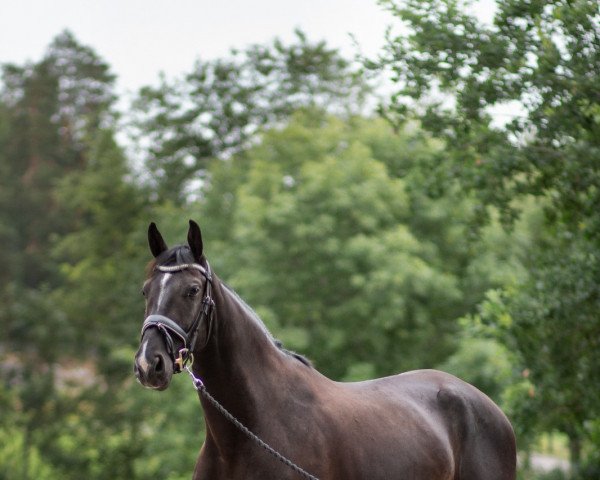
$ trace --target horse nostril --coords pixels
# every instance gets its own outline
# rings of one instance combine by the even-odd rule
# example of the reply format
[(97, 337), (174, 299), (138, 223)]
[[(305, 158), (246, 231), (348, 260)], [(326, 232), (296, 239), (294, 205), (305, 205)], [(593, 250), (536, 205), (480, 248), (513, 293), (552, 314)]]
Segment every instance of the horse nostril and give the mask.
[(156, 358), (155, 367), (155, 372), (160, 373), (163, 371), (164, 367), (164, 363), (162, 357), (157, 355), (155, 358)]

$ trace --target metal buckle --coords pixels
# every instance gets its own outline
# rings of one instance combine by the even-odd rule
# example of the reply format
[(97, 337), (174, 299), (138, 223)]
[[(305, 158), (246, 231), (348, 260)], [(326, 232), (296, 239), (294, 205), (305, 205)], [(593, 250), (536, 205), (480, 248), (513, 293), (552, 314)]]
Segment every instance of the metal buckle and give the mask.
[(174, 361), (175, 372), (178, 373), (182, 372), (186, 365), (189, 358), (189, 351), (187, 348), (183, 348), (178, 351), (178, 356)]
[(202, 315), (207, 316), (209, 316), (211, 310), (215, 305), (214, 300), (207, 295), (203, 298), (202, 303)]

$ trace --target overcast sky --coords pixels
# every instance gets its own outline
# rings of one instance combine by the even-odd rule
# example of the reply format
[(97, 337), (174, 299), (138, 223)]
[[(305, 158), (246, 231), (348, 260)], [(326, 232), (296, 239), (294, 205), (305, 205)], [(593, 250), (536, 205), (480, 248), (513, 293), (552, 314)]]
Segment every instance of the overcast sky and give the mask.
[(231, 47), (243, 47), (251, 43), (265, 43), (276, 37), (291, 41), (294, 29), (298, 27), (305, 31), (311, 40), (325, 39), (330, 46), (338, 47), (349, 56), (355, 52), (349, 33), (354, 34), (363, 51), (374, 55), (382, 45), (386, 26), (392, 22), (392, 17), (372, 0), (99, 0), (0, 0), (0, 63), (38, 61), (53, 38), (64, 29), (70, 29), (80, 42), (93, 48), (112, 68), (118, 79), (118, 87), (121, 92), (132, 91), (143, 85), (156, 82), (159, 71), (164, 71), (170, 77), (190, 71), (196, 58), (209, 59), (226, 55)]

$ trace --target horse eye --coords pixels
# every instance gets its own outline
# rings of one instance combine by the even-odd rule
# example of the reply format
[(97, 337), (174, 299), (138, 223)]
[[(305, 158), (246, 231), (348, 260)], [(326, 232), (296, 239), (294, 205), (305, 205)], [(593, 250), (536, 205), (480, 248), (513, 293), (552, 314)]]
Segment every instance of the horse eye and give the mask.
[(191, 287), (190, 287), (187, 294), (190, 297), (194, 297), (198, 295), (200, 291), (200, 287), (196, 285), (195, 285)]
[(145, 297), (146, 297), (146, 293), (145, 289), (142, 289), (141, 291), (141, 295)]

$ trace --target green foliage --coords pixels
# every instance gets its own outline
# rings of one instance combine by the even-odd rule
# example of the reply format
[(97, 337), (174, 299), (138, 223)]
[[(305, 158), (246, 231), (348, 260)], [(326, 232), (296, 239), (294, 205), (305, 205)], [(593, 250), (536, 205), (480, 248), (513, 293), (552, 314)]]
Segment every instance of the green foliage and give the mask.
[[(126, 185), (126, 160), (115, 145), (111, 132), (99, 127), (114, 121), (112, 88), (113, 76), (92, 50), (77, 43), (67, 31), (55, 39), (40, 62), (24, 66), (4, 65), (0, 95), (1, 190), (2, 284), (0, 291), (3, 307), (0, 317), (3, 327), (0, 337), (0, 396), (6, 407), (0, 420), (2, 436), (2, 478), (132, 478), (132, 459), (140, 450), (131, 440), (136, 417), (120, 415), (124, 400), (118, 396), (123, 373), (114, 374), (114, 350), (106, 332), (136, 335), (137, 327), (122, 321), (129, 316), (131, 282), (123, 278), (125, 270), (119, 270), (118, 258), (127, 258), (126, 238), (141, 212), (136, 186)], [(96, 365), (112, 375), (111, 381), (97, 373)], [(74, 380), (66, 381), (73, 372), (80, 371)], [(81, 371), (73, 368), (74, 362), (83, 364)], [(114, 287), (126, 286), (117, 296)]]
[(481, 315), (483, 323), (493, 327), (492, 331), (514, 352), (519, 355), (519, 363), (527, 369), (530, 385), (527, 397), (523, 397), (517, 409), (526, 410), (527, 423), (519, 422), (529, 428), (540, 428), (546, 431), (556, 429), (566, 433), (571, 438), (576, 440), (586, 435), (585, 424), (598, 416), (598, 387), (600, 379), (594, 365), (598, 365), (598, 340), (600, 332), (597, 315), (600, 304), (597, 286), (598, 262), (596, 249), (587, 244), (576, 244), (569, 242), (569, 251), (557, 240), (554, 246), (558, 251), (549, 249), (539, 253), (529, 276), (498, 295), (491, 296), (482, 308)]
[[(402, 125), (356, 115), (369, 88), (351, 63), (323, 43), (311, 43), (299, 32), (294, 44), (253, 45), (224, 59), (198, 63), (185, 79), (142, 89), (128, 123), (134, 127), (143, 165), (134, 171), (115, 137), (113, 78), (107, 65), (66, 31), (56, 38), (41, 61), (23, 66), (4, 65), (0, 93), (0, 281), (0, 412), (0, 456), (0, 479), (189, 479), (203, 434), (200, 406), (189, 380), (179, 375), (166, 393), (143, 390), (132, 378), (131, 366), (144, 310), (139, 290), (149, 256), (144, 235), (149, 220), (158, 221), (169, 242), (185, 239), (186, 218), (196, 218), (203, 226), (207, 256), (216, 272), (238, 290), (285, 346), (306, 353), (323, 372), (337, 379), (358, 380), (408, 369), (440, 366), (479, 386), (508, 410), (522, 445), (530, 445), (541, 430), (561, 430), (569, 435), (571, 456), (583, 459), (576, 475), (593, 479), (598, 465), (598, 301), (598, 184), (597, 47), (589, 19), (596, 15), (587, 2), (523, 4), (501, 1), (494, 25), (481, 25), (463, 12), (461, 3), (440, 1), (385, 3), (413, 29), (409, 37), (392, 36), (379, 64), (391, 68), (401, 86), (386, 115), (409, 120)], [(498, 127), (488, 109), (515, 100), (523, 102), (524, 117)], [(426, 104), (435, 90), (445, 95), (443, 102)], [(412, 113), (404, 102), (409, 96), (421, 103)]]
[(27, 444), (29, 440), (25, 436), (21, 430), (13, 428), (3, 429), (0, 435), (2, 447), (0, 451), (0, 464), (3, 468), (3, 472), (0, 473), (0, 479), (5, 480), (20, 480), (24, 478), (37, 478), (47, 480), (52, 480), (61, 478), (52, 466), (44, 461), (37, 448), (30, 448)]
[(600, 449), (594, 447), (600, 444), (600, 421), (597, 419), (586, 424), (586, 428), (591, 439), (591, 443), (592, 447), (585, 457), (585, 460), (583, 461), (578, 473), (578, 479), (585, 480), (591, 480), (598, 477), (600, 474)]
[[(386, 152), (385, 160), (396, 157), (393, 151), (374, 147), (388, 129), (385, 123), (355, 119), (349, 123), (312, 111), (297, 114), (285, 128), (266, 132), (257, 146), (244, 152), (242, 161), (233, 156), (231, 163), (244, 161), (243, 183), (224, 192), (221, 188), (223, 171), (238, 172), (234, 167), (217, 166), (219, 184), (213, 183), (206, 196), (206, 205), (218, 205), (222, 195), (230, 196), (231, 239), (222, 255), (209, 255), (218, 269), (263, 316), (274, 332), (292, 343), (288, 346), (307, 352), (322, 371), (337, 378), (357, 378), (359, 372), (385, 374), (422, 366), (433, 366), (447, 356), (455, 346), (451, 334), (456, 331), (455, 314), (464, 313), (467, 308), (453, 271), (445, 269), (436, 244), (416, 237), (410, 227), (411, 200), (406, 191), (405, 180), (392, 177), (386, 164), (373, 156), (374, 152)], [(211, 225), (221, 211), (206, 210), (205, 216)], [(395, 145), (398, 156), (403, 154), (402, 141)], [(430, 211), (419, 214), (423, 220)]]
[[(598, 240), (600, 236), (599, 196), (600, 188), (600, 105), (597, 93), (600, 89), (600, 12), (596, 1), (519, 2), (499, 0), (492, 24), (481, 23), (468, 13), (469, 3), (450, 0), (412, 1), (381, 0), (381, 4), (388, 9), (403, 23), (403, 33), (395, 34), (391, 28), (383, 54), (369, 66), (391, 70), (397, 88), (385, 113), (395, 122), (418, 119), (427, 131), (444, 143), (444, 155), (424, 161), (421, 167), (432, 172), (421, 184), (431, 193), (442, 194), (457, 186), (482, 202), (479, 225), (490, 220), (490, 212), (498, 211), (502, 222), (513, 229), (530, 196), (539, 198), (546, 217), (531, 234), (517, 275), (510, 279), (482, 305), (481, 316), (487, 329), (515, 355), (520, 369), (529, 373), (527, 381), (520, 380), (506, 393), (513, 406), (513, 419), (522, 434), (558, 429), (570, 436), (571, 457), (576, 467), (586, 442), (595, 441), (584, 426), (598, 415), (600, 379), (592, 365), (598, 365), (596, 340), (600, 331), (598, 291)], [(497, 111), (511, 109), (507, 122), (499, 122)], [(509, 239), (514, 244), (522, 240), (516, 235)]]
[(65, 174), (83, 168), (86, 162), (85, 137), (102, 122), (111, 119), (110, 108), (114, 99), (112, 92), (113, 77), (104, 63), (88, 48), (77, 43), (67, 31), (55, 38), (40, 62), (22, 67), (14, 65), (3, 65), (0, 98), (2, 105), (2, 174), (0, 187), (8, 201), (3, 204), (3, 219), (10, 230), (6, 234), (3, 254), (12, 259), (5, 264), (14, 267), (9, 276), (27, 287), (35, 287), (41, 283), (53, 280), (53, 269), (45, 258), (53, 235), (65, 233), (72, 226), (68, 223), (72, 217), (53, 196), (54, 183)]
[[(135, 381), (109, 381), (94, 371), (94, 365), (88, 361), (80, 365), (63, 363), (51, 372), (28, 372), (25, 377), (3, 373), (3, 379), (12, 382), (0, 388), (0, 401), (4, 411), (12, 414), (0, 416), (0, 478), (13, 479), (39, 478), (44, 480), (88, 478), (92, 480), (164, 478), (174, 480), (189, 476), (194, 464), (203, 430), (198, 402), (186, 378), (177, 378), (173, 383), (169, 396), (179, 400), (165, 402), (164, 395), (142, 390)], [(134, 352), (130, 347), (126, 352), (130, 364)]]
[(144, 151), (145, 165), (151, 176), (150, 184), (159, 198), (181, 204), (185, 199), (190, 180), (203, 175), (211, 158), (229, 156), (248, 144), (260, 128), (275, 125), (286, 120), (297, 108), (313, 106), (337, 112), (353, 112), (359, 109), (368, 88), (353, 66), (334, 49), (329, 48), (324, 42), (310, 42), (302, 32), (296, 31), (295, 43), (288, 46), (277, 40), (268, 45), (252, 45), (241, 51), (233, 50), (230, 58), (211, 61), (198, 60), (193, 69), (184, 79), (168, 83), (164, 78), (158, 87), (146, 87), (141, 90), (135, 105), (134, 125), (139, 142), (150, 146)]
[(141, 312), (141, 308), (132, 304), (132, 299), (139, 297), (139, 285), (143, 279), (143, 265), (146, 258), (138, 246), (143, 240), (144, 223), (140, 217), (146, 211), (141, 190), (129, 181), (130, 172), (121, 149), (116, 145), (112, 130), (99, 130), (95, 136), (89, 149), (88, 165), (85, 170), (71, 173), (60, 180), (55, 191), (57, 198), (75, 215), (74, 230), (62, 236), (54, 248), (54, 258), (60, 262), (60, 270), (63, 276), (63, 284), (53, 293), (61, 300), (61, 309), (70, 321), (78, 349), (91, 349), (103, 355), (109, 354), (115, 339), (135, 337), (139, 326), (133, 321), (126, 322), (122, 320), (136, 318)]
[[(511, 1), (499, 1), (493, 25), (482, 24), (466, 12), (464, 2), (434, 0), (422, 2), (386, 0), (379, 2), (392, 11), (411, 30), (408, 35), (388, 35), (388, 45), (378, 64), (392, 71), (400, 88), (392, 99), (389, 115), (399, 120), (410, 116), (407, 99), (418, 100), (420, 107), (414, 111), (427, 129), (445, 141), (448, 146), (441, 167), (447, 176), (458, 180), (477, 194), (484, 202), (498, 205), (507, 220), (513, 216), (512, 199), (525, 193), (547, 196), (552, 202), (550, 212), (555, 216), (592, 234), (598, 229), (597, 209), (600, 174), (598, 167), (599, 143), (598, 89), (600, 74), (600, 33), (597, 28), (599, 15), (597, 3), (589, 0), (562, 2), (537, 2), (525, 5)], [(492, 109), (499, 106), (510, 106), (518, 112), (504, 127), (494, 126)]]

